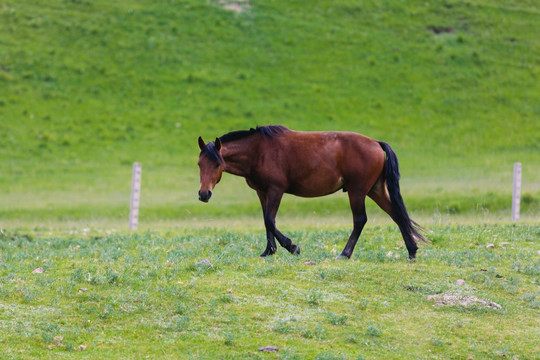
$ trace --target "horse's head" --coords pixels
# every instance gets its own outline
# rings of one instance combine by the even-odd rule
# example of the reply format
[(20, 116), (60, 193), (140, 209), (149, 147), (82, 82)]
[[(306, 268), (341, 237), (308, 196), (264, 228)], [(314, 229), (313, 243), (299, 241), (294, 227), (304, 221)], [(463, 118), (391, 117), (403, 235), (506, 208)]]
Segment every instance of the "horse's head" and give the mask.
[(198, 165), (200, 169), (200, 181), (199, 200), (207, 203), (212, 195), (212, 191), (214, 187), (221, 179), (224, 166), (224, 161), (221, 152), (221, 142), (219, 138), (216, 138), (215, 142), (209, 142), (207, 145), (200, 136), (198, 141), (201, 151), (198, 162)]

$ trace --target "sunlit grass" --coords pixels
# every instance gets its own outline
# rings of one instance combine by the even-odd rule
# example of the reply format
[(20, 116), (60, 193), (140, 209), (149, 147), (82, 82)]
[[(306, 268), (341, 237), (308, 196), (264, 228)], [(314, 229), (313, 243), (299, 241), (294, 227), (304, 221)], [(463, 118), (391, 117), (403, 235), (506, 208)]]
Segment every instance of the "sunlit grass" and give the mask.
[[(292, 256), (281, 248), (273, 258), (261, 259), (257, 256), (264, 247), (264, 234), (252, 230), (233, 232), (224, 230), (192, 229), (178, 236), (175, 231), (101, 234), (93, 230), (86, 234), (51, 236), (34, 233), (4, 233), (0, 242), (1, 313), (0, 331), (4, 353), (10, 358), (39, 358), (48, 353), (69, 358), (72, 351), (83, 351), (90, 357), (137, 356), (141, 351), (158, 357), (165, 356), (245, 358), (265, 356), (258, 348), (271, 345), (279, 347), (279, 356), (354, 358), (421, 356), (432, 351), (444, 357), (488, 358), (501, 356), (537, 357), (538, 278), (540, 259), (537, 253), (539, 230), (538, 226), (468, 226), (436, 227), (430, 237), (431, 243), (421, 246), (416, 263), (410, 263), (398, 230), (390, 225), (367, 227), (351, 261), (335, 260), (336, 252), (344, 246), (348, 230), (310, 230), (289, 233), (302, 247), (302, 256)], [(476, 297), (500, 304), (503, 309), (497, 310), (475, 306), (436, 306), (427, 296), (442, 293)], [(43, 273), (31, 273), (40, 266)]]

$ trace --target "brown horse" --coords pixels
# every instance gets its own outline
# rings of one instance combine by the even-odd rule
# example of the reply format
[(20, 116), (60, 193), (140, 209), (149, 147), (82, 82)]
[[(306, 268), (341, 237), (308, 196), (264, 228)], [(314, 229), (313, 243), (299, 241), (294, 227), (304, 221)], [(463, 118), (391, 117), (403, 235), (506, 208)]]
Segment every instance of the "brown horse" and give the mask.
[(398, 162), (396, 155), (388, 144), (352, 132), (299, 132), (290, 130), (283, 126), (267, 126), (245, 131), (237, 131), (226, 134), (206, 144), (200, 136), (198, 140), (201, 151), (198, 162), (200, 169), (200, 182), (199, 199), (204, 202), (209, 202), (214, 186), (220, 181), (223, 171), (245, 178), (248, 185), (257, 192), (262, 206), (267, 238), (267, 246), (261, 257), (274, 254), (277, 248), (274, 238), (291, 253), (300, 254), (300, 248), (278, 230), (275, 223), (275, 219), (283, 194), (288, 193), (304, 197), (317, 197), (333, 193), (341, 189), (348, 194), (353, 217), (354, 228), (341, 255), (350, 258), (367, 219), (365, 204), (366, 195), (373, 199), (398, 225), (406, 245), (410, 259), (414, 259), (417, 251), (416, 239), (425, 240), (418, 232), (416, 223), (410, 219), (400, 193)]

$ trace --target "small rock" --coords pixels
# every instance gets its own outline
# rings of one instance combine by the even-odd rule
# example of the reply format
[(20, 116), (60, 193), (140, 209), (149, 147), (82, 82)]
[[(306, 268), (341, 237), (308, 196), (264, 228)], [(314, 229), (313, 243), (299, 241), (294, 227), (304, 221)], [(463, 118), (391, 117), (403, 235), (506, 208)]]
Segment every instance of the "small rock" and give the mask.
[(495, 245), (491, 243), (492, 244), (488, 244), (487, 243), (486, 248), (494, 248), (495, 246)]
[(306, 265), (316, 265), (318, 264), (314, 261), (307, 261), (302, 264)]
[(456, 284), (459, 285), (464, 285), (465, 283), (466, 282), (462, 279), (458, 279), (457, 281), (456, 279)]
[(204, 265), (212, 267), (213, 265), (209, 260), (205, 259), (201, 260), (201, 261), (196, 263), (195, 265), (198, 266)]
[(502, 309), (502, 306), (494, 302), (493, 302), (478, 298), (475, 296), (470, 296), (458, 294), (436, 294), (434, 295), (428, 295), (428, 300), (434, 301), (436, 306), (461, 306), (468, 307), (476, 305), (497, 310)]
[(278, 352), (279, 350), (279, 348), (274, 346), (266, 346), (259, 349), (260, 352)]
[(40, 274), (44, 272), (44, 269), (41, 267), (40, 267), (36, 268), (36, 269), (31, 272), (35, 274)]
[(490, 302), (489, 301), (488, 306), (494, 309), (502, 309), (502, 306), (494, 302)]
[(53, 340), (54, 340), (54, 344), (57, 346), (63, 346), (62, 340), (63, 342), (63, 337), (61, 336), (55, 336)]

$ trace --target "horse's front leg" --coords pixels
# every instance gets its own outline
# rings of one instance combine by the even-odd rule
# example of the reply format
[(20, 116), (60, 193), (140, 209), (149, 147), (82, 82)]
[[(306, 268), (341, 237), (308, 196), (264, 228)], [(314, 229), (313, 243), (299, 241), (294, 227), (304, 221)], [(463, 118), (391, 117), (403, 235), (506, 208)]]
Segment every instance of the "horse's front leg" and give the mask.
[(367, 217), (365, 207), (365, 195), (363, 194), (356, 195), (353, 191), (349, 191), (349, 196), (351, 208), (353, 215), (353, 230), (350, 236), (344, 249), (340, 255), (342, 257), (350, 258), (353, 252), (360, 235), (367, 221)]
[(267, 242), (267, 246), (265, 250), (260, 256), (261, 257), (265, 257), (271, 255), (273, 255), (277, 250), (277, 246), (275, 242), (273, 234), (268, 230), (266, 232)]
[[(274, 239), (274, 235), (267, 226), (266, 228), (267, 246), (265, 250), (260, 256), (261, 257), (265, 257), (271, 255), (272, 255), (277, 251), (277, 247), (276, 243)], [(259, 191), (257, 191), (262, 207), (264, 220), (265, 218), (266, 220), (266, 210), (267, 198), (266, 193)]]
[[(283, 194), (283, 191), (274, 190), (265, 193), (265, 204), (263, 204), (263, 211), (265, 226), (267, 234), (267, 251), (272, 242), (275, 248), (274, 236), (282, 247), (283, 247), (293, 254), (300, 254), (300, 248), (287, 237), (282, 234), (276, 227), (275, 220)], [(266, 250), (262, 256), (265, 256)], [(263, 203), (262, 199), (260, 203)], [(261, 195), (259, 195), (260, 199)]]

